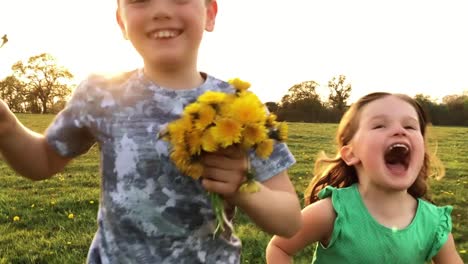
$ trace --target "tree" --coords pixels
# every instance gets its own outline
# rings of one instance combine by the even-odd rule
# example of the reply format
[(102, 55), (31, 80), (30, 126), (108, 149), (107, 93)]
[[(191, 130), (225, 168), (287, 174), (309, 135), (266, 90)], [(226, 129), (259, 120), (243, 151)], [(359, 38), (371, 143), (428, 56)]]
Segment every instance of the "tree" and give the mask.
[(277, 112), (279, 107), (278, 103), (274, 102), (266, 102), (265, 104), (267, 108), (270, 113), (275, 113)]
[(54, 58), (50, 54), (44, 53), (39, 55), (30, 57), (25, 65), (20, 61), (16, 63), (12, 66), (13, 74), (23, 85), (25, 89), (25, 99), (28, 103), (28, 109), (32, 112), (48, 113), (50, 107), (56, 103), (57, 101), (64, 100), (71, 92), (67, 84), (74, 76), (65, 68), (58, 66)]
[(11, 75), (0, 81), (0, 98), (3, 99), (10, 109), (11, 111), (16, 112), (25, 112), (25, 94), (23, 89), (22, 84), (18, 79)]
[(328, 83), (328, 87), (330, 91), (328, 102), (331, 107), (335, 109), (341, 114), (345, 112), (347, 105), (347, 101), (350, 96), (352, 88), (351, 84), (345, 84), (346, 77), (344, 75), (340, 75), (337, 77), (333, 77)]
[(320, 85), (314, 81), (306, 81), (294, 85), (289, 89), (287, 94), (281, 100), (277, 115), (279, 120), (306, 122), (318, 122), (322, 121), (323, 111), (324, 113), (324, 107), (315, 89)]

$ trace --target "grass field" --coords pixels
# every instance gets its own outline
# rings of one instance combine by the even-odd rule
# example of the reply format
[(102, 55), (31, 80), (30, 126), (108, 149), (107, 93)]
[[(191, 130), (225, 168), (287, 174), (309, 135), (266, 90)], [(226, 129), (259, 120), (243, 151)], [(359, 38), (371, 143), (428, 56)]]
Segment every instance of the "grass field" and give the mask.
[[(63, 172), (48, 180), (40, 182), (33, 182), (19, 177), (0, 160), (0, 263), (83, 263), (96, 228), (96, 215), (98, 207), (100, 178), (98, 173), (99, 167), (97, 148), (93, 147), (91, 151), (72, 162)], [(436, 149), (436, 138), (438, 155), (446, 166), (446, 176), (443, 180), (432, 182), (431, 192), (436, 203), (442, 205), (449, 204), (455, 206), (452, 214), (453, 224), (453, 232), (458, 250), (465, 263), (468, 263), (468, 209), (467, 193), (468, 187), (468, 128), (435, 127), (430, 130), (431, 136), (430, 145), (432, 149)], [(315, 157), (319, 151), (324, 150), (330, 153), (334, 150), (333, 137), (336, 128), (335, 124), (311, 124), (291, 123), (289, 145), (298, 162), (290, 171), (290, 175), (300, 197), (309, 180)], [(236, 231), (243, 242), (243, 263), (264, 263), (264, 250), (271, 236), (253, 226), (243, 214), (239, 213), (235, 220)], [(43, 132), (54, 116), (18, 115), (19, 119), (27, 126), (38, 132)], [(298, 255), (295, 263), (310, 263), (312, 258), (312, 247), (309, 247)]]

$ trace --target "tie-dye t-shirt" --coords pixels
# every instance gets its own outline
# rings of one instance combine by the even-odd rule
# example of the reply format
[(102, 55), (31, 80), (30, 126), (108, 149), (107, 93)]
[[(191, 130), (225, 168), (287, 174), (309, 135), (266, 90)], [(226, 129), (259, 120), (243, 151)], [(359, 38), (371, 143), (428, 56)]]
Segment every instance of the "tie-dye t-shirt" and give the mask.
[[(198, 96), (209, 90), (233, 93), (234, 89), (226, 82), (205, 75), (206, 80), (200, 87), (186, 90), (175, 90), (163, 88), (148, 80), (144, 75), (142, 70), (137, 70), (117, 78), (110, 79), (98, 76), (90, 77), (76, 88), (71, 99), (64, 110), (58, 114), (46, 133), (49, 144), (62, 156), (73, 157), (87, 152), (96, 142), (101, 150), (101, 172), (102, 176), (100, 204), (98, 214), (98, 228), (90, 248), (87, 263), (94, 263), (239, 263), (241, 243), (229, 230), (219, 237), (213, 238), (215, 219), (206, 191), (202, 187), (200, 182), (183, 175), (176, 169), (169, 157), (169, 143), (158, 138), (157, 134), (167, 123), (180, 117), (186, 105), (195, 101)], [(252, 165), (256, 172), (257, 180), (264, 181), (293, 165), (295, 160), (285, 144), (275, 144), (274, 152), (268, 160), (262, 160), (251, 153)]]

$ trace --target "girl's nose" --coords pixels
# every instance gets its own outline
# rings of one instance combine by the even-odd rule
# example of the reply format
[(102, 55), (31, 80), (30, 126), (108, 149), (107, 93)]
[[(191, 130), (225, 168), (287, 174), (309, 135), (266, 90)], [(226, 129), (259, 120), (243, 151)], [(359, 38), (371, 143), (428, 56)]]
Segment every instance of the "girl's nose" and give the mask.
[(407, 135), (407, 131), (405, 129), (402, 125), (397, 124), (395, 125), (394, 125), (392, 129), (393, 136), (405, 136)]

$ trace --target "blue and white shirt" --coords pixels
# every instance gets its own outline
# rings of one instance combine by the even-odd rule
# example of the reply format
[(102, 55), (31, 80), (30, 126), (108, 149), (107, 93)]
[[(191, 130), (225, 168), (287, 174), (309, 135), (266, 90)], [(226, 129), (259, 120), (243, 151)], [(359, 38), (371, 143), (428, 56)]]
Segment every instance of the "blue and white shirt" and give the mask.
[[(98, 218), (98, 228), (88, 254), (87, 263), (113, 263), (239, 263), (241, 244), (238, 238), (233, 235), (231, 229), (215, 239), (212, 235), (215, 227), (215, 219), (207, 193), (198, 181), (181, 174), (169, 157), (169, 143), (157, 137), (158, 132), (168, 123), (180, 117), (185, 106), (195, 101), (200, 95), (209, 90), (233, 93), (234, 89), (228, 83), (206, 75), (206, 80), (200, 87), (186, 90), (175, 90), (161, 87), (146, 78), (142, 70), (137, 70), (116, 78), (111, 79), (99, 76), (90, 77), (77, 87), (65, 109), (58, 114), (46, 133), (49, 144), (62, 156), (75, 157), (86, 152), (96, 143), (100, 146), (102, 186)], [(286, 169), (296, 162), (285, 143), (275, 144), (274, 152), (268, 160), (263, 160), (252, 154), (252, 165), (256, 173), (257, 180), (264, 181)]]

